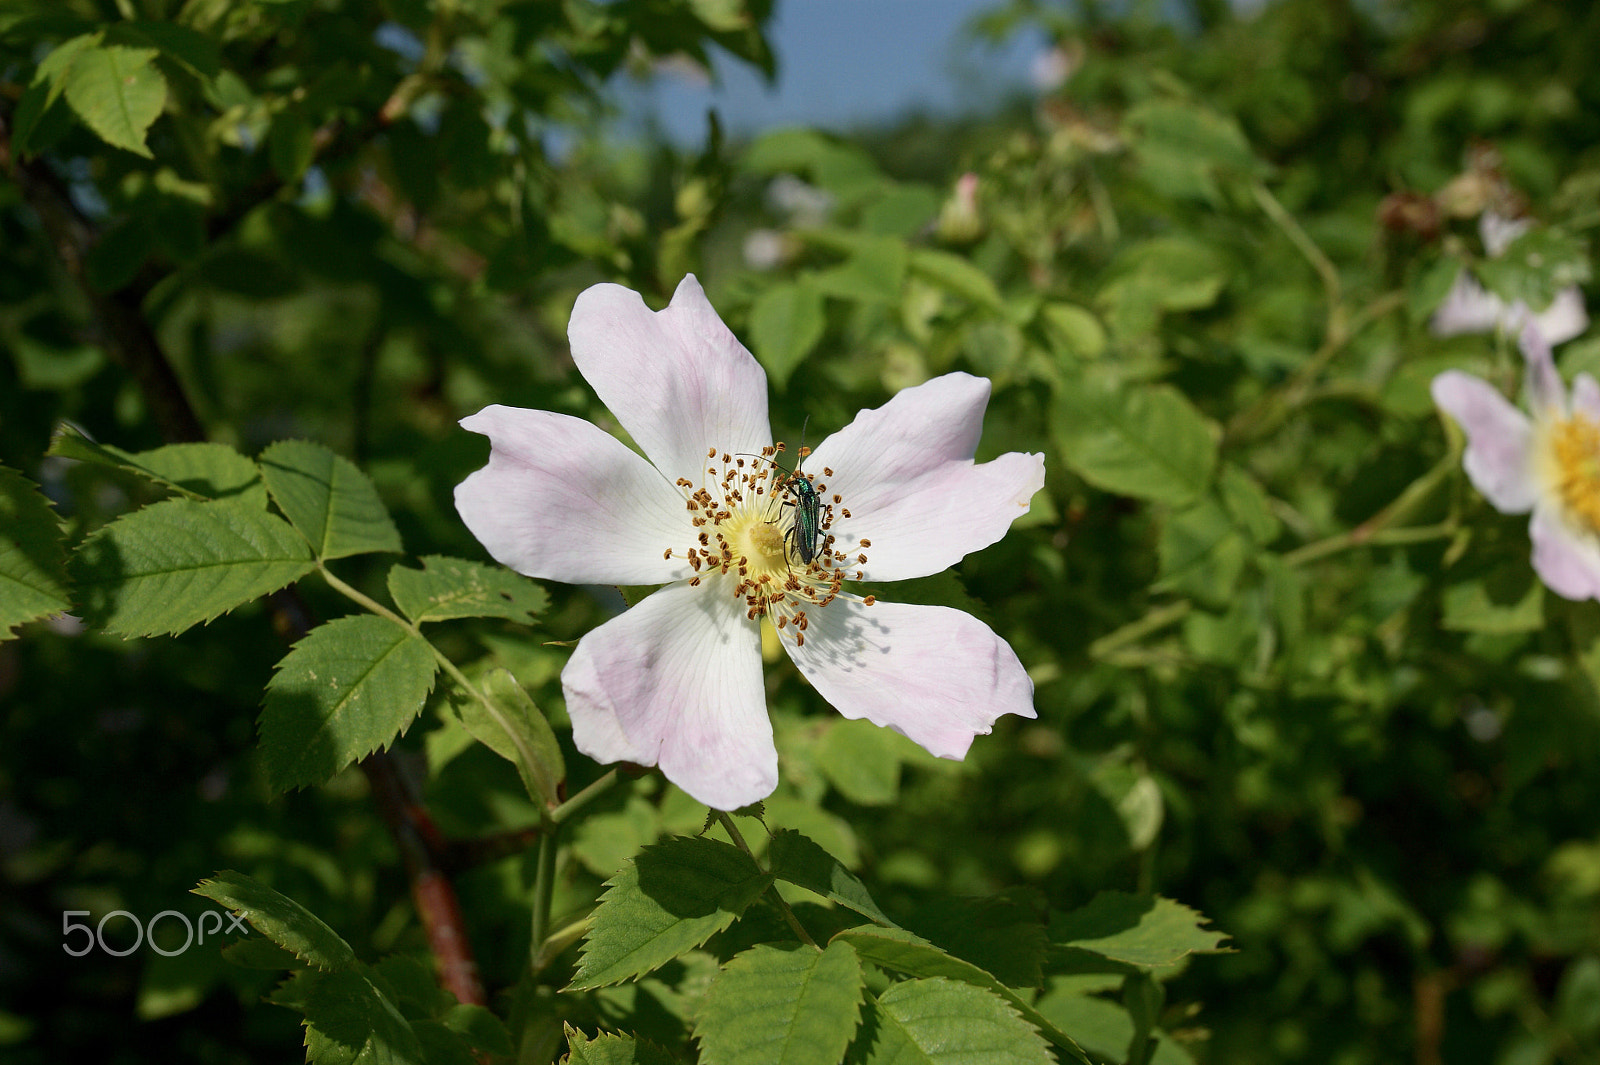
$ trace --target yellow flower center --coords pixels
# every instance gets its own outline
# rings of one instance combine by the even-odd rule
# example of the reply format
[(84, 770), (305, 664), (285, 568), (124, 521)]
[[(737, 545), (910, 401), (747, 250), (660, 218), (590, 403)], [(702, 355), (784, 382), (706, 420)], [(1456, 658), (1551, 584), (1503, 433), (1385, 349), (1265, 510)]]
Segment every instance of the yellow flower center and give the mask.
[[(823, 607), (841, 594), (842, 581), (863, 576), (859, 568), (852, 574), (846, 569), (866, 563), (864, 552), (849, 558), (835, 547), (835, 538), (829, 531), (837, 514), (850, 517), (839, 494), (826, 495), (827, 486), (807, 473), (785, 473), (772, 461), (784, 445), (764, 448), (761, 456), (739, 456), (710, 449), (702, 485), (679, 479), (696, 532), (696, 541), (684, 553), (668, 548), (663, 557), (685, 557), (696, 574), (689, 583), (698, 587), (705, 578), (726, 578), (733, 594), (745, 600), (749, 619), (770, 616), (780, 636), (791, 630), (797, 645), (803, 645), (809, 621), (806, 610)], [(801, 501), (790, 479), (802, 477), (810, 481), (818, 500), (816, 549), (810, 562), (804, 562), (798, 544)], [(833, 470), (824, 468), (823, 477), (833, 476)]]
[(1592, 531), (1600, 531), (1600, 427), (1582, 415), (1575, 416), (1555, 423), (1552, 429), (1551, 447), (1555, 462), (1555, 485), (1568, 512), (1582, 519)]

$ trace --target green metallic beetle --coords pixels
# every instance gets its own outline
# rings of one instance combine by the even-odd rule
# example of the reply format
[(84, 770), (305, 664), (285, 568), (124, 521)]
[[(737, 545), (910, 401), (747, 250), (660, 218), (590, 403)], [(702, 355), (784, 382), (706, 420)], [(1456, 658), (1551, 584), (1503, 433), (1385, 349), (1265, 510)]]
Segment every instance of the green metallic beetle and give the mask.
[[(809, 420), (808, 416), (802, 428), (802, 438), (795, 469), (787, 472), (775, 489), (793, 494), (794, 500), (784, 500), (784, 505), (796, 507), (796, 514), (785, 539), (805, 564), (811, 563), (817, 555), (822, 515), (822, 504), (814, 486), (801, 470), (805, 456), (804, 436)], [(781, 470), (774, 461), (774, 467)]]

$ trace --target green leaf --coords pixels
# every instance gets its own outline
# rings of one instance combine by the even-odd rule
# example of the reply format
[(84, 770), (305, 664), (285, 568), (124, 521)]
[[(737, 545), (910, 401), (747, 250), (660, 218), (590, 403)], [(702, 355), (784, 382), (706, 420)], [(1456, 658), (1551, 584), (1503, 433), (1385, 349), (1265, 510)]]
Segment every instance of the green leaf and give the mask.
[(724, 33), (735, 33), (749, 28), (752, 24), (750, 13), (746, 9), (744, 0), (688, 0), (689, 7), (700, 20), (713, 30)]
[(1229, 948), (1219, 946), (1226, 934), (1202, 928), (1209, 921), (1192, 908), (1162, 897), (1102, 891), (1086, 907), (1053, 917), (1049, 931), (1052, 943), (1084, 950), (1124, 963), (1146, 969), (1169, 966), (1189, 954), (1227, 952)]
[(1110, 389), (1092, 381), (1064, 381), (1058, 393), (1056, 425), (1063, 460), (1089, 482), (1108, 491), (1173, 504), (1189, 503), (1209, 485), (1217, 459), (1217, 440), (1210, 425), (1179, 392), (1165, 385), (1144, 385), (1123, 390)]
[(1465, 268), (1465, 263), (1455, 255), (1441, 254), (1419, 264), (1419, 275), (1407, 288), (1407, 309), (1415, 321), (1423, 322), (1433, 313), (1450, 293)]
[(1143, 175), (1152, 187), (1168, 196), (1190, 198), (1216, 204), (1222, 198), (1215, 178), (1227, 172), (1247, 177), (1264, 169), (1251, 151), (1247, 139), (1232, 119), (1186, 101), (1158, 100), (1137, 105), (1128, 112), (1125, 120)]
[(64, 106), (56, 107), (60, 89), (48, 80), (37, 77), (23, 92), (14, 110), (12, 141), (14, 151), (21, 156), (31, 156), (47, 148), (73, 125), (71, 110)]
[(762, 294), (752, 307), (750, 321), (750, 338), (754, 351), (776, 386), (781, 388), (821, 338), (825, 330), (824, 297), (819, 289), (802, 279), (792, 283), (779, 283)]
[(103, 33), (95, 32), (70, 38), (54, 48), (40, 61), (31, 84), (18, 103), (13, 125), (13, 146), (19, 153), (31, 154), (43, 151), (64, 135), (73, 123), (74, 110), (64, 104), (58, 107), (73, 61), (82, 53), (99, 45), (103, 39)]
[(441, 987), (432, 965), (415, 955), (406, 953), (390, 953), (366, 968), (367, 972), (380, 986), (386, 995), (405, 1015), (415, 1017), (429, 1017), (440, 1016), (458, 1001), (452, 993)]
[(451, 1030), (460, 1034), (475, 1048), (494, 1056), (509, 1057), (516, 1053), (510, 1034), (502, 1020), (486, 1007), (470, 1004), (458, 1003), (448, 1009), (443, 1019), (445, 1025)]
[(1502, 566), (1482, 578), (1452, 584), (1444, 590), (1441, 600), (1442, 610), (1441, 627), (1456, 631), (1504, 634), (1538, 631), (1545, 627), (1544, 588), (1524, 559), (1512, 565)]
[(341, 970), (355, 963), (353, 948), (325, 923), (297, 902), (249, 876), (230, 870), (222, 870), (192, 889), (193, 893), (210, 899), (238, 914), (266, 938), (307, 964), (321, 970)]
[[(946, 606), (970, 614), (992, 627), (996, 622), (988, 605), (972, 596), (954, 570), (946, 570), (926, 577), (911, 578), (907, 580), (860, 586), (860, 591), (875, 594), (879, 598), (903, 604)], [(900, 748), (905, 751), (906, 745), (900, 744)]]
[(72, 609), (66, 581), (63, 534), (53, 508), (27, 476), (0, 465), (0, 640), (9, 639), (15, 626)]
[(1153, 330), (1162, 312), (1197, 310), (1214, 304), (1229, 279), (1226, 265), (1214, 247), (1183, 237), (1157, 237), (1129, 246), (1119, 253), (1108, 274), (1108, 279), (1096, 299), (1105, 308), (1114, 335), (1133, 336)]
[(63, 426), (52, 442), (49, 454), (129, 471), (194, 500), (233, 499), (264, 510), (267, 502), (266, 489), (256, 464), (229, 446), (213, 442), (172, 444), (144, 452), (132, 453), (111, 445), (103, 445), (90, 440), (70, 426)]
[(1104, 353), (1107, 343), (1106, 331), (1099, 320), (1091, 311), (1072, 304), (1054, 302), (1044, 304), (1039, 313), (1039, 319), (1045, 327), (1045, 332), (1059, 353), (1083, 359), (1095, 359)]
[(893, 303), (899, 300), (908, 262), (907, 246), (903, 240), (887, 237), (871, 237), (857, 235), (849, 258), (842, 264), (819, 272), (813, 276), (812, 283), (823, 294), (847, 300)]
[(815, 750), (817, 764), (829, 781), (848, 800), (863, 805), (889, 805), (898, 796), (901, 770), (899, 746), (889, 732), (864, 719), (838, 719), (829, 723)]
[(1203, 498), (1192, 506), (1169, 516), (1162, 526), (1159, 544), (1160, 579), (1151, 587), (1151, 591), (1183, 593), (1209, 605), (1223, 605), (1231, 595), (1246, 561), (1246, 543), (1223, 508), (1212, 498)]
[(1251, 543), (1259, 546), (1271, 543), (1278, 536), (1282, 524), (1273, 512), (1270, 497), (1254, 478), (1239, 466), (1229, 463), (1222, 467), (1218, 481), (1222, 500), (1229, 514)]
[(630, 796), (619, 810), (587, 814), (572, 828), (570, 845), (573, 854), (589, 871), (602, 878), (608, 878), (617, 873), (643, 847), (658, 840), (664, 832), (662, 815), (654, 804), (636, 794)]
[(396, 623), (375, 615), (341, 617), (316, 628), (294, 646), (269, 682), (260, 723), (261, 749), (271, 787), (278, 791), (325, 782), (344, 767), (391, 742), (419, 714), (433, 684), (437, 662), (429, 645)]
[(581, 990), (614, 984), (651, 971), (671, 959), (704, 943), (711, 935), (728, 927), (772, 882), (772, 878), (736, 847), (703, 837), (677, 837), (645, 848), (608, 884), (584, 942), (580, 966), (568, 989)]
[(843, 143), (808, 129), (795, 128), (774, 131), (757, 138), (744, 153), (740, 165), (747, 171), (761, 173), (792, 171), (809, 173), (816, 183), (842, 201), (852, 202), (882, 189), (887, 181), (869, 154), (856, 145)]
[(893, 926), (894, 922), (881, 911), (862, 882), (847, 870), (836, 858), (806, 836), (788, 829), (780, 829), (773, 837), (769, 846), (768, 856), (773, 874), (777, 879), (803, 887), (884, 926)]
[(863, 986), (862, 968), (853, 948), (836, 940), (820, 953), (806, 946), (788, 950), (760, 944), (738, 955), (719, 973), (699, 1010), (695, 1030), (702, 1048), (701, 1065), (834, 1065), (839, 1062), (856, 1029)]
[(70, 565), (86, 620), (127, 637), (177, 633), (291, 583), (314, 568), (305, 544), (282, 520), (269, 513), (230, 501), (195, 502), (187, 499), (168, 499), (129, 514), (96, 531), (77, 552)]
[[(1160, 787), (1147, 771), (1132, 763), (1107, 757), (1099, 761), (1088, 777), (1089, 782), (1115, 810), (1125, 830), (1129, 847), (1135, 851), (1144, 850), (1154, 842), (1165, 818), (1165, 804)], [(1189, 615), (1189, 620), (1205, 614), (1196, 612)]]
[(251, 938), (244, 936), (222, 947), (222, 956), (231, 964), (246, 968), (281, 972), (299, 967), (301, 963), (294, 954), (268, 939), (259, 937)]
[[(1053, 990), (1040, 997), (1037, 1005), (1041, 1013), (1065, 1030), (1071, 1031), (1076, 1039), (1088, 1050), (1107, 1060), (1123, 1060), (1136, 1030), (1133, 1020), (1121, 1005), (1098, 996), (1073, 990)], [(1150, 1065), (1193, 1065), (1193, 1058), (1167, 1034), (1158, 1030), (1152, 1034), (1161, 1036)]]
[(523, 622), (543, 611), (548, 605), (548, 596), (542, 587), (504, 567), (486, 565), (466, 560), (434, 555), (422, 557), (423, 569), (415, 570), (397, 563), (388, 574), (388, 588), (396, 604), (414, 623), (472, 617), (496, 617)]
[(301, 1011), (305, 1016), (307, 1060), (318, 1065), (423, 1065), (430, 1061), (410, 1024), (364, 966), (338, 972), (300, 971), (270, 996), (270, 1001)]
[(130, 283), (149, 256), (154, 246), (153, 233), (143, 217), (129, 217), (111, 223), (102, 229), (97, 241), (84, 258), (85, 277), (91, 289), (98, 293), (115, 292)]
[(559, 743), (547, 720), (514, 676), (506, 669), (494, 669), (480, 681), (480, 686), (490, 705), (475, 697), (461, 693), (452, 701), (467, 732), (515, 765), (531, 797), (549, 806), (560, 803), (559, 787), (565, 776), (564, 761)]
[(154, 158), (145, 143), (146, 133), (164, 108), (167, 89), (165, 79), (152, 62), (158, 53), (156, 49), (114, 45), (85, 47), (73, 55), (60, 83), (68, 103), (86, 124), (107, 143), (147, 158)]
[(563, 1065), (675, 1065), (678, 1059), (655, 1044), (629, 1036), (603, 1033), (591, 1039), (570, 1025), (563, 1023), (570, 1053), (563, 1060)]
[(903, 923), (912, 930), (955, 956), (976, 965), (1009, 987), (1038, 987), (1042, 985), (1042, 965), (1048, 945), (1046, 929), (1036, 911), (1043, 913), (1043, 906), (1033, 900), (1002, 894), (981, 898), (940, 898), (923, 905)]
[(475, 1054), (473, 1046), (467, 1038), (439, 1021), (413, 1014), (409, 1025), (417, 1041), (424, 1062), (428, 1065), (483, 1065), (484, 1061), (490, 1060), (489, 1056)]
[(267, 138), (268, 158), (274, 172), (284, 183), (297, 184), (315, 158), (314, 128), (298, 107), (288, 106), (273, 115), (268, 127)]
[(124, 36), (154, 45), (167, 57), (186, 68), (197, 77), (207, 79), (215, 77), (221, 70), (221, 57), (219, 45), (215, 40), (190, 27), (174, 21), (133, 21), (114, 24), (108, 28), (108, 37), (117, 38)]
[[(1055, 1060), (1039, 1033), (1004, 999), (975, 985), (937, 977), (897, 982), (873, 1002), (869, 1015), (873, 1041), (863, 1060), (866, 1065), (966, 1065), (977, 1061), (989, 1065), (1054, 1065)], [(865, 1041), (868, 1025), (862, 1026)]]
[(1073, 1040), (1036, 1011), (1028, 1002), (985, 970), (950, 955), (942, 949), (903, 929), (862, 927), (840, 932), (833, 938), (848, 941), (863, 959), (885, 969), (923, 978), (942, 977), (984, 989), (1002, 997), (1051, 1042), (1085, 1065), (1088, 1059)]
[(694, 950), (683, 955), (654, 973), (620, 985), (600, 989), (589, 996), (601, 1016), (616, 1017), (631, 1017), (638, 1026), (634, 1033), (659, 1040), (662, 1044), (676, 1047), (686, 1045), (690, 1038), (694, 1018), (707, 991), (721, 967), (721, 960), (704, 950)]
[(992, 278), (968, 260), (947, 252), (925, 248), (913, 248), (908, 266), (911, 273), (953, 294), (994, 310), (1002, 310), (1003, 300)]
[(918, 184), (903, 184), (886, 187), (881, 194), (863, 206), (860, 218), (860, 228), (864, 233), (904, 238), (910, 238), (937, 218), (941, 203), (941, 196), (931, 187)]
[(227, 445), (215, 443), (180, 443), (132, 455), (146, 475), (169, 487), (205, 499), (233, 499), (264, 510), (267, 502), (267, 492), (258, 468), (245, 456)]
[(1586, 242), (1580, 237), (1555, 228), (1537, 228), (1517, 237), (1499, 257), (1484, 260), (1476, 265), (1475, 271), (1488, 289), (1508, 302), (1522, 301), (1537, 311), (1549, 306), (1561, 289), (1587, 282), (1592, 274)]
[(311, 544), (319, 559), (334, 559), (362, 553), (403, 551), (400, 538), (373, 484), (354, 464), (313, 442), (290, 440), (271, 445), (258, 457), (261, 469), (273, 499)]
[(54, 103), (64, 90), (67, 77), (75, 60), (82, 54), (98, 46), (103, 39), (103, 34), (97, 32), (77, 36), (62, 42), (40, 61), (33, 80), (33, 85), (48, 84), (50, 91), (45, 106)]

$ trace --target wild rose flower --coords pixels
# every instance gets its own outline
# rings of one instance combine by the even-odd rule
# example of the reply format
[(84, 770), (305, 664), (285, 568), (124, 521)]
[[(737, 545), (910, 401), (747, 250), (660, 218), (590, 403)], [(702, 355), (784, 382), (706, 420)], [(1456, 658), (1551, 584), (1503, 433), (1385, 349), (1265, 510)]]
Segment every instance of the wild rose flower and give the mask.
[[(1462, 271), (1433, 316), (1429, 326), (1436, 335), (1444, 337), (1471, 333), (1518, 332), (1531, 321), (1550, 345), (1559, 344), (1580, 334), (1587, 328), (1588, 320), (1581, 291), (1573, 285), (1559, 291), (1547, 307), (1534, 311), (1520, 301), (1509, 304), (1499, 296), (1490, 292), (1466, 271)], [(1527, 219), (1508, 219), (1487, 210), (1480, 217), (1480, 234), (1486, 252), (1492, 259), (1501, 256), (1512, 242), (1531, 227)]]
[(1576, 376), (1570, 397), (1555, 368), (1549, 344), (1535, 325), (1524, 326), (1518, 341), (1526, 361), (1525, 396), (1532, 416), (1523, 414), (1486, 381), (1460, 371), (1447, 371), (1434, 378), (1431, 389), (1435, 402), (1462, 427), (1468, 440), (1462, 465), (1474, 485), (1501, 513), (1532, 513), (1530, 529), (1533, 568), (1548, 587), (1567, 599), (1600, 598), (1600, 385), (1586, 372)]
[(455, 503), (465, 523), (497, 560), (529, 576), (566, 582), (667, 585), (582, 637), (561, 676), (576, 746), (597, 761), (654, 765), (689, 794), (715, 808), (734, 809), (768, 796), (777, 783), (777, 756), (764, 703), (760, 619), (771, 620), (788, 655), (820, 694), (844, 715), (896, 729), (938, 756), (959, 759), (1002, 713), (1033, 718), (1032, 684), (1010, 646), (979, 620), (952, 608), (876, 601), (847, 591), (845, 581), (891, 581), (933, 574), (1001, 538), (1043, 483), (1043, 455), (1010, 453), (978, 466), (972, 461), (990, 388), (987, 380), (955, 372), (901, 392), (820, 443), (803, 462), (820, 500), (815, 558), (804, 564), (795, 531), (797, 489), (774, 464), (764, 371), (718, 317), (693, 275), (685, 277), (665, 311), (651, 312), (636, 292), (606, 283), (580, 294), (568, 326), (574, 362), (645, 457), (590, 423), (557, 413), (493, 405), (460, 422), (491, 439), (489, 463), (457, 486)]

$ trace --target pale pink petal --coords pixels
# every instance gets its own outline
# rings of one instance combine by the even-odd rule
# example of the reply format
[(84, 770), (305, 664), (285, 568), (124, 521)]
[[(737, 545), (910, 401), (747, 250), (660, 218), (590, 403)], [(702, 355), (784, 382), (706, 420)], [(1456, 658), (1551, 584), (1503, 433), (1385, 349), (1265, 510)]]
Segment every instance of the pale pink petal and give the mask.
[(1480, 235), (1486, 252), (1491, 257), (1498, 258), (1519, 237), (1528, 231), (1533, 223), (1527, 218), (1507, 218), (1491, 210), (1486, 210), (1479, 218)]
[(683, 558), (663, 559), (668, 547), (682, 553), (695, 536), (684, 499), (659, 472), (615, 438), (585, 420), (551, 412), (493, 405), (459, 422), (464, 428), (490, 437), (491, 451), (487, 465), (467, 477), (455, 490), (456, 507), (465, 524), (496, 560), (526, 575), (570, 583), (659, 584), (690, 575)]
[(1532, 563), (1541, 580), (1554, 592), (1573, 601), (1600, 597), (1600, 548), (1594, 536), (1577, 533), (1563, 521), (1554, 507), (1541, 506), (1535, 509), (1530, 525), (1530, 538), (1533, 544)]
[(1570, 401), (1573, 413), (1583, 415), (1593, 422), (1600, 422), (1600, 386), (1590, 374), (1582, 372), (1575, 377)]
[(1499, 327), (1507, 311), (1505, 301), (1490, 293), (1464, 270), (1458, 276), (1444, 299), (1436, 310), (1430, 322), (1430, 329), (1436, 336), (1447, 337), (1458, 335), (1492, 332)]
[(718, 317), (693, 274), (681, 281), (668, 308), (652, 313), (638, 293), (613, 283), (593, 286), (578, 296), (568, 325), (574, 364), (646, 456), (674, 482), (681, 476), (700, 484), (708, 451), (757, 453), (771, 441), (767, 410), (767, 382), (761, 367)]
[[(1027, 512), (1030, 498), (1044, 485), (1043, 455), (1012, 452), (979, 466), (972, 462), (990, 389), (987, 379), (954, 372), (900, 392), (882, 407), (861, 412), (850, 424), (821, 443), (805, 464), (826, 501), (838, 494), (831, 531), (839, 548), (851, 556), (865, 552), (864, 579), (890, 581), (922, 576), (948, 568), (967, 554), (999, 541), (1014, 520)], [(871, 540), (871, 547), (861, 548), (861, 539)]]
[(1532, 508), (1537, 494), (1529, 462), (1531, 427), (1527, 417), (1485, 381), (1460, 371), (1445, 371), (1434, 378), (1431, 389), (1435, 403), (1460, 425), (1468, 439), (1463, 465), (1473, 484), (1496, 508), (1506, 513), (1523, 513)]
[(665, 776), (695, 799), (717, 809), (732, 810), (768, 796), (777, 784), (777, 757), (762, 682), (759, 628), (745, 617), (745, 605), (714, 576), (697, 588), (682, 582), (659, 590), (582, 638), (561, 675), (576, 748), (599, 762), (623, 761), (659, 766)]
[(1569, 287), (1560, 291), (1548, 307), (1534, 316), (1533, 323), (1551, 345), (1558, 345), (1583, 333), (1588, 327), (1588, 318), (1581, 292), (1577, 287)]
[(840, 598), (823, 608), (810, 609), (804, 645), (798, 647), (786, 632), (783, 642), (794, 662), (821, 695), (846, 718), (862, 718), (899, 731), (938, 757), (962, 759), (976, 735), (988, 734), (1001, 714), (1036, 717), (1032, 703), (1033, 685), (1012, 648), (975, 617), (949, 607), (877, 602), (870, 606)]
[(1554, 365), (1550, 343), (1533, 322), (1522, 325), (1519, 331), (1519, 346), (1527, 363), (1525, 385), (1528, 405), (1536, 417), (1549, 418), (1565, 417), (1567, 408), (1565, 387)]

